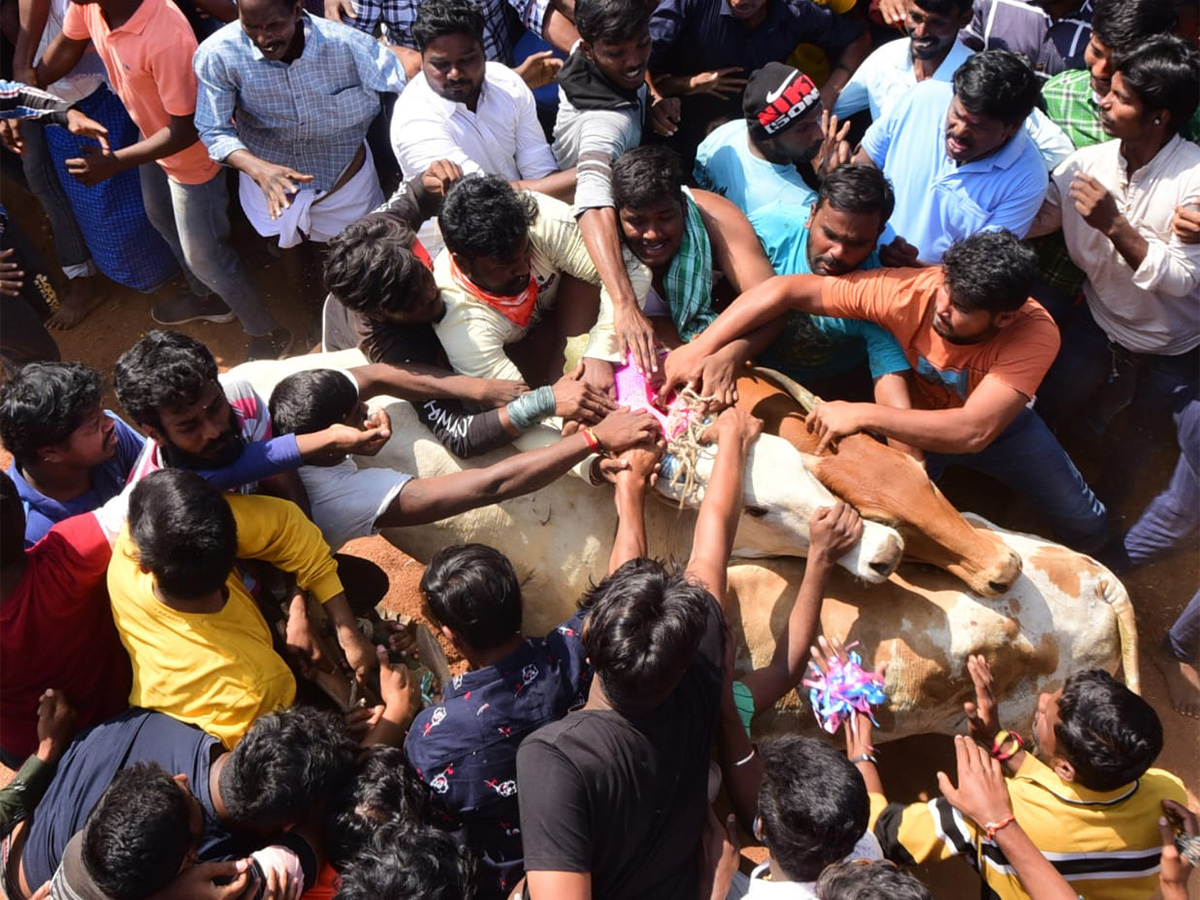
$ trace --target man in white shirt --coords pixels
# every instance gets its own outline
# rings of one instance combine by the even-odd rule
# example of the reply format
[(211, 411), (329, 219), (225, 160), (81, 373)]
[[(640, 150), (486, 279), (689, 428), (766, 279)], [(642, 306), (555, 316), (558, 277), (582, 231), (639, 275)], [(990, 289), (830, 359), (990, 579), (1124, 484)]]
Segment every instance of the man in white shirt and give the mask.
[(574, 171), (561, 172), (538, 121), (533, 94), (519, 75), (501, 63), (486, 61), (483, 42), (484, 18), (478, 7), (469, 0), (430, 0), (420, 6), (412, 33), (421, 50), (422, 68), (397, 101), (392, 120), (391, 141), (405, 178), (421, 174), (439, 158), (457, 163), (465, 173), (496, 174), (530, 189), (567, 198), (574, 192)]
[[(1175, 405), (1197, 395), (1200, 374), (1200, 245), (1183, 243), (1170, 229), (1175, 207), (1200, 195), (1200, 148), (1178, 135), (1200, 104), (1200, 54), (1180, 38), (1157, 35), (1130, 52), (1114, 75), (1109, 93), (1100, 102), (1102, 128), (1116, 140), (1081, 149), (1056, 170), (1033, 233), (1047, 233), (1061, 225), (1070, 257), (1088, 275), (1084, 288), (1086, 305), (1078, 308), (1065, 331), (1061, 351), (1041, 388), (1037, 410), (1050, 420), (1087, 409), (1094, 429), (1102, 433), (1112, 416), (1133, 401), (1135, 390)], [(1099, 403), (1091, 402), (1104, 385)]]

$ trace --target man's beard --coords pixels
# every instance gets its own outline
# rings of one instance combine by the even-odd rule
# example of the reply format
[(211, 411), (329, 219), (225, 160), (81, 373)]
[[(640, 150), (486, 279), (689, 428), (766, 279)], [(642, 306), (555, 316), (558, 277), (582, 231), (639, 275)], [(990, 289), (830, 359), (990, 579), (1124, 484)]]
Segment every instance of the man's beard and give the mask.
[(199, 455), (185, 451), (173, 445), (164, 445), (164, 458), (171, 467), (195, 470), (220, 469), (233, 464), (239, 458), (245, 447), (245, 440), (236, 432), (230, 432), (233, 438), (212, 455), (205, 454)]

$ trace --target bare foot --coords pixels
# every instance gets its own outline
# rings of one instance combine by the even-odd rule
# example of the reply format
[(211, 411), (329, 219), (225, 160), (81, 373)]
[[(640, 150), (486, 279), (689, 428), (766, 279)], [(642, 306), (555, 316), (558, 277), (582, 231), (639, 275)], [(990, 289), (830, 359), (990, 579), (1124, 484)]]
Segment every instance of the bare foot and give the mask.
[(46, 326), (53, 330), (69, 330), (81, 322), (105, 301), (106, 293), (100, 285), (98, 276), (72, 279), (67, 288), (61, 295), (59, 309), (46, 321)]
[(1171, 701), (1176, 711), (1185, 716), (1200, 718), (1200, 674), (1195, 666), (1182, 661), (1173, 656), (1164, 646), (1158, 646), (1152, 654), (1153, 660), (1164, 676)]

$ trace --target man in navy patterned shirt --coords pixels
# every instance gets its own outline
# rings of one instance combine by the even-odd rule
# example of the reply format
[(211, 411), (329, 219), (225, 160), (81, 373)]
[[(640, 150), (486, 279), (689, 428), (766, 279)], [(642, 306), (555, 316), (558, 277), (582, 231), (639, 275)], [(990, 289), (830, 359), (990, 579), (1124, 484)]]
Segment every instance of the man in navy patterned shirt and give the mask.
[(443, 703), (422, 710), (411, 726), (404, 746), (407, 757), (437, 802), (460, 820), (468, 845), (480, 852), (480, 900), (505, 897), (524, 871), (516, 783), (516, 753), (522, 739), (542, 725), (557, 720), (585, 700), (592, 674), (580, 638), (583, 609), (539, 640), (521, 634), (522, 602), (517, 576), (508, 559), (498, 551), (478, 543), (444, 548), (431, 562), (420, 584), (432, 619), (471, 666), (446, 686)]

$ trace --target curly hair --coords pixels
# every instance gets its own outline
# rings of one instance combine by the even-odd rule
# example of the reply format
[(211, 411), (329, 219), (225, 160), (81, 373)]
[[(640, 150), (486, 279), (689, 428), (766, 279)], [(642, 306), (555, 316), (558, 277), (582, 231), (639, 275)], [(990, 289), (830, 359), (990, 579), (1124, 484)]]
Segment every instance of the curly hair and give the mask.
[(160, 409), (174, 409), (198, 402), (207, 384), (217, 381), (218, 369), (215, 360), (205, 345), (194, 338), (175, 331), (155, 330), (148, 333), (116, 361), (114, 385), (118, 399), (135, 423), (161, 428)]
[(100, 404), (103, 387), (102, 377), (94, 368), (78, 362), (28, 363), (0, 388), (0, 438), (19, 466), (24, 468), (35, 461), (36, 451), (40, 448), (65, 442), (82, 423), (86, 415)]
[(457, 181), (447, 192), (439, 218), (439, 222), (446, 247), (454, 254), (470, 259), (485, 258), (508, 258), (515, 254), (527, 238), (528, 230), (538, 219), (538, 203), (530, 193), (515, 191), (503, 176), (474, 174)]
[(485, 18), (479, 7), (470, 0), (424, 0), (418, 8), (415, 20), (410, 31), (419, 51), (424, 52), (430, 43), (438, 38), (453, 34), (464, 34), (472, 38), (482, 46), (484, 38)]
[(985, 310), (992, 314), (1019, 310), (1029, 297), (1037, 272), (1037, 258), (1035, 252), (1007, 230), (979, 232), (956, 242), (945, 252), (942, 262), (946, 284), (955, 303), (969, 310)]

